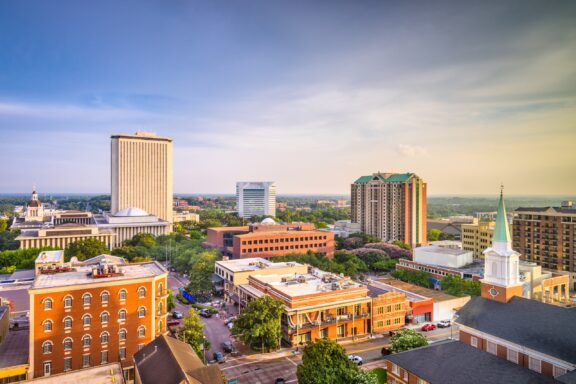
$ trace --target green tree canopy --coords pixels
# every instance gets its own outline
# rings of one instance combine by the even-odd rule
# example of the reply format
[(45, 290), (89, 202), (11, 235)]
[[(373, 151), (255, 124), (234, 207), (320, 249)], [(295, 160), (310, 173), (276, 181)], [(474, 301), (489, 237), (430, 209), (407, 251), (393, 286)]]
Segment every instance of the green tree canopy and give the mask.
[(402, 329), (397, 332), (392, 336), (391, 341), (391, 348), (392, 352), (396, 353), (406, 351), (415, 348), (422, 347), (428, 345), (428, 342), (425, 336), (414, 330), (410, 329)]
[(175, 305), (175, 300), (172, 289), (168, 288), (167, 291), (168, 295), (167, 300), (167, 309), (169, 312), (171, 311), (175, 308), (176, 304)]
[(203, 333), (204, 325), (195, 309), (190, 309), (187, 317), (184, 318), (183, 326), (179, 330), (177, 335), (178, 339), (187, 343), (191, 346), (200, 358), (204, 361), (203, 350), (203, 342), (205, 350), (209, 349)]
[(189, 260), (189, 278), (190, 282), (187, 288), (188, 292), (193, 294), (208, 293), (212, 290), (212, 276), (214, 272), (215, 263), (219, 256), (219, 251), (211, 249), (213, 250), (205, 250), (192, 256)]
[(0, 232), (6, 231), (8, 227), (8, 220), (2, 219), (0, 219)]
[(146, 248), (151, 248), (157, 245), (155, 237), (152, 234), (148, 233), (138, 233), (131, 239), (124, 242), (125, 245), (130, 246), (138, 247), (138, 246)]
[[(353, 383), (357, 380), (359, 368), (354, 363), (349, 360), (343, 347), (332, 340), (328, 339), (320, 339), (316, 341), (308, 344), (303, 351), (302, 363), (297, 368), (297, 373), (298, 383), (303, 384), (349, 384)], [(359, 382), (364, 383), (364, 381)]]
[(267, 296), (250, 301), (246, 307), (234, 322), (232, 333), (240, 338), (240, 340), (251, 347), (252, 349), (269, 352), (280, 347), (280, 339), (281, 335), (280, 326), (280, 318), (284, 310), (284, 306), (282, 302), (268, 296)]
[(392, 276), (400, 280), (413, 284), (428, 288), (430, 288), (432, 284), (431, 285), (430, 279), (431, 277), (429, 273), (423, 271), (419, 271), (402, 269), (397, 269), (396, 271), (392, 272)]
[(78, 260), (82, 261), (101, 254), (105, 254), (109, 252), (109, 250), (105, 243), (99, 240), (92, 238), (88, 238), (73, 242), (69, 244), (65, 251), (65, 256), (66, 260), (70, 260), (70, 258), (74, 256), (78, 258)]
[(440, 238), (441, 233), (442, 235), (442, 231), (438, 229), (430, 229), (429, 231), (428, 229), (427, 237), (428, 241), (438, 241)]
[(464, 280), (457, 276), (445, 276), (441, 281), (441, 286), (442, 290), (451, 295), (458, 296), (464, 296), (468, 295), (473, 296), (479, 296), (481, 293), (481, 283), (478, 281), (468, 280)]

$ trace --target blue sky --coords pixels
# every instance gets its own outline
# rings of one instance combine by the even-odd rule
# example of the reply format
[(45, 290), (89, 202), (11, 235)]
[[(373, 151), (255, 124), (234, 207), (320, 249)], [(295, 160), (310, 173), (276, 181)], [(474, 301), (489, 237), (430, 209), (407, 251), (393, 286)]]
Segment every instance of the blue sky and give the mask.
[(428, 182), (430, 194), (496, 194), (501, 181), (511, 194), (573, 194), (576, 186), (576, 1), (346, 1), (326, 0), (258, 1), (134, 0), (97, 2), (8, 0), (0, 2), (0, 148), (5, 164), (0, 170), (1, 192), (27, 192), (34, 183), (41, 192), (109, 192), (109, 135), (142, 130), (174, 138), (176, 193), (233, 192), (235, 180), (276, 180), (280, 193), (348, 193), (350, 183), (359, 176), (378, 171), (416, 172)]

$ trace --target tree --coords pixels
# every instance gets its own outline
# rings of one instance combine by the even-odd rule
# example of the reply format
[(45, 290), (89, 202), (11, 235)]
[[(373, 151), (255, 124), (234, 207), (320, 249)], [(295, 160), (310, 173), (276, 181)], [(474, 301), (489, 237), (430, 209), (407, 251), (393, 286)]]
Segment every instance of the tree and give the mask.
[(109, 250), (105, 243), (99, 240), (92, 238), (85, 239), (73, 242), (66, 247), (65, 254), (66, 260), (69, 260), (73, 256), (77, 257), (79, 261), (82, 261), (92, 257), (97, 256), (101, 254), (105, 254), (109, 252)]
[(349, 360), (343, 347), (332, 340), (328, 339), (321, 339), (308, 344), (303, 351), (302, 363), (297, 366), (297, 373), (298, 383), (303, 384), (348, 384), (353, 383), (358, 374), (359, 369), (354, 363)]
[(428, 288), (432, 285), (430, 280), (431, 276), (427, 272), (421, 271), (410, 270), (402, 269), (397, 269), (396, 271), (392, 272), (392, 276), (400, 280), (413, 284)]
[(8, 221), (4, 219), (0, 219), (0, 232), (6, 231), (6, 230), (8, 227)]
[(397, 246), (400, 248), (404, 249), (408, 251), (411, 251), (412, 249), (411, 245), (408, 244), (404, 242), (399, 240), (396, 240), (392, 242), (392, 244)]
[(148, 233), (138, 233), (131, 239), (124, 242), (126, 244), (125, 245), (129, 246), (149, 248), (156, 246), (156, 240), (154, 236), (152, 234)]
[(168, 288), (167, 290), (168, 294), (167, 301), (167, 308), (168, 312), (172, 311), (175, 307), (175, 301), (172, 289)]
[(183, 325), (178, 332), (177, 337), (178, 339), (187, 343), (191, 346), (200, 358), (204, 361), (203, 348), (209, 349), (208, 341), (205, 339), (203, 331), (204, 325), (195, 309), (190, 309), (187, 317), (184, 318)]
[(263, 297), (250, 301), (247, 306), (234, 322), (232, 333), (240, 338), (241, 341), (250, 346), (253, 350), (265, 351), (269, 352), (280, 347), (281, 329), (280, 317), (284, 311), (284, 306), (282, 302), (268, 296)]
[(451, 295), (458, 296), (466, 296), (464, 295), (479, 296), (481, 293), (481, 284), (479, 281), (467, 280), (463, 280), (458, 276), (445, 276), (441, 281), (441, 286), (442, 290)]
[(439, 240), (442, 233), (442, 231), (438, 229), (430, 229), (429, 231), (428, 229), (427, 237), (428, 241), (437, 241)]
[(206, 294), (211, 292), (212, 288), (212, 276), (214, 272), (215, 263), (219, 255), (218, 250), (205, 250), (200, 253), (195, 255), (189, 259), (189, 278), (190, 282), (187, 288), (188, 291), (193, 294)]
[(428, 345), (427, 339), (421, 334), (414, 330), (410, 329), (403, 329), (398, 331), (392, 336), (391, 341), (391, 349), (393, 353), (403, 352), (415, 348), (422, 347)]

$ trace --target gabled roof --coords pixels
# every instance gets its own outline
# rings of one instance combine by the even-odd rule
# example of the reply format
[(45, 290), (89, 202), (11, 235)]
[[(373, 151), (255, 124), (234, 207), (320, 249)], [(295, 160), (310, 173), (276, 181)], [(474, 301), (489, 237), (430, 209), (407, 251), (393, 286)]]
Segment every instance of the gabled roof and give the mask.
[(169, 384), (191, 383), (192, 384), (209, 384), (222, 382), (222, 374), (217, 365), (205, 366), (190, 345), (171, 337), (164, 335), (159, 336), (134, 355), (135, 366), (141, 379), (142, 384), (154, 384), (158, 383)]
[(414, 174), (413, 173), (391, 174), (390, 173), (388, 177), (384, 176), (387, 174), (377, 173), (372, 175), (366, 176), (362, 176), (355, 181), (356, 184), (365, 184), (371, 181), (376, 178), (379, 182), (380, 181), (388, 183), (399, 182), (405, 182), (409, 180)]
[(576, 365), (576, 334), (574, 330), (576, 325), (576, 309), (559, 307), (537, 301), (515, 296), (507, 304), (479, 297), (472, 298), (458, 313), (457, 323), (559, 359)]
[(393, 363), (411, 372), (422, 379), (431, 384), (483, 384), (506, 383), (539, 384), (554, 383), (552, 379), (479, 349), (457, 341), (448, 341), (434, 344), (429, 346), (391, 355), (385, 358)]

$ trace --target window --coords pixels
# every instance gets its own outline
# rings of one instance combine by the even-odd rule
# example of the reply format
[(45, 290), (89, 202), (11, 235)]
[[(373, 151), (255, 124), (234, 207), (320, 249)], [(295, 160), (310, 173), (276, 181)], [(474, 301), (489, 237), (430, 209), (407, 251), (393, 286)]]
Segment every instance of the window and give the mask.
[(48, 354), (52, 353), (53, 347), (53, 343), (50, 341), (45, 341), (42, 345), (43, 352), (44, 354)]
[(380, 328), (384, 326), (384, 322), (382, 321), (377, 321), (377, 327)]
[(89, 347), (91, 344), (91, 337), (88, 335), (84, 335), (82, 339), (82, 343), (83, 347)]
[(396, 375), (399, 375), (400, 373), (399, 366), (395, 364), (392, 364), (392, 373)]
[(108, 323), (109, 319), (109, 313), (107, 312), (102, 312), (100, 316), (100, 319), (101, 323)]
[(101, 351), (100, 356), (101, 364), (107, 364), (108, 362), (108, 351)]
[(344, 335), (345, 329), (344, 325), (339, 325), (337, 328), (337, 337), (343, 337)]
[(107, 304), (109, 301), (109, 293), (107, 291), (103, 291), (105, 292), (102, 292), (100, 296), (101, 296), (101, 300), (102, 304)]
[(71, 338), (67, 338), (63, 340), (64, 350), (71, 350), (72, 348), (73, 342)]
[(127, 332), (125, 329), (121, 329), (119, 332), (119, 340), (126, 340)]
[(163, 313), (163, 304), (161, 301), (158, 306), (158, 311), (160, 315)]
[(121, 289), (119, 292), (119, 299), (122, 300), (126, 300), (127, 293), (125, 289)]
[(508, 349), (507, 352), (507, 359), (512, 362), (518, 364), (518, 351), (512, 350), (513, 349)]
[(66, 329), (71, 329), (72, 325), (72, 318), (68, 316), (69, 317), (65, 317), (63, 321), (65, 330)]
[(43, 368), (44, 376), (50, 376), (51, 372), (51, 362), (46, 362), (43, 364)]
[(496, 355), (497, 353), (497, 345), (493, 342), (488, 341), (487, 344), (487, 352)]
[(529, 357), (529, 369), (539, 373), (541, 372), (541, 360), (531, 357)]
[(328, 338), (328, 329), (326, 328), (319, 330), (319, 338)]
[(141, 298), (145, 298), (146, 296), (146, 289), (144, 287), (140, 287), (138, 290), (138, 297)]
[(71, 308), (73, 299), (72, 300), (72, 296), (69, 295), (64, 298), (64, 307), (67, 308)]
[(161, 296), (163, 293), (163, 284), (161, 283), (159, 283), (158, 287), (158, 291)]
[(123, 360), (126, 358), (126, 348), (122, 347), (124, 348), (120, 348), (119, 353), (120, 359)]
[(50, 320), (45, 320), (43, 323), (43, 329), (45, 332), (52, 331), (52, 321)]
[(100, 336), (100, 340), (102, 344), (108, 343), (109, 339), (109, 333), (107, 332), (103, 332)]
[(65, 358), (64, 359), (64, 371), (68, 371), (72, 369), (72, 359), (71, 357), (67, 357)]
[(395, 311), (400, 311), (402, 307), (402, 304), (398, 303), (400, 304), (395, 304)]
[(90, 365), (90, 356), (88, 353), (87, 355), (83, 355), (83, 365), (84, 369), (85, 367), (89, 367)]
[(119, 320), (126, 320), (126, 310), (123, 309), (119, 311)]
[(478, 339), (476, 337), (472, 336), (471, 337), (471, 344), (472, 346), (477, 348), (478, 346)]
[(142, 318), (146, 316), (146, 308), (142, 306), (143, 307), (139, 307), (138, 312), (139, 319), (140, 318)]
[(145, 346), (145, 344), (138, 344), (138, 349), (139, 351), (143, 349)]
[(377, 314), (383, 314), (384, 312), (384, 307), (378, 307), (377, 310)]
[(91, 295), (87, 293), (82, 296), (83, 304), (85, 306), (89, 306), (91, 303)]
[(91, 322), (91, 316), (89, 314), (85, 314), (82, 318), (83, 325), (86, 326), (90, 326)]
[(144, 326), (140, 326), (138, 329), (138, 336), (140, 337), (144, 337), (146, 333), (146, 330)]
[(47, 298), (43, 300), (44, 311), (45, 310), (51, 310), (53, 306), (53, 302), (52, 299), (48, 298)]

